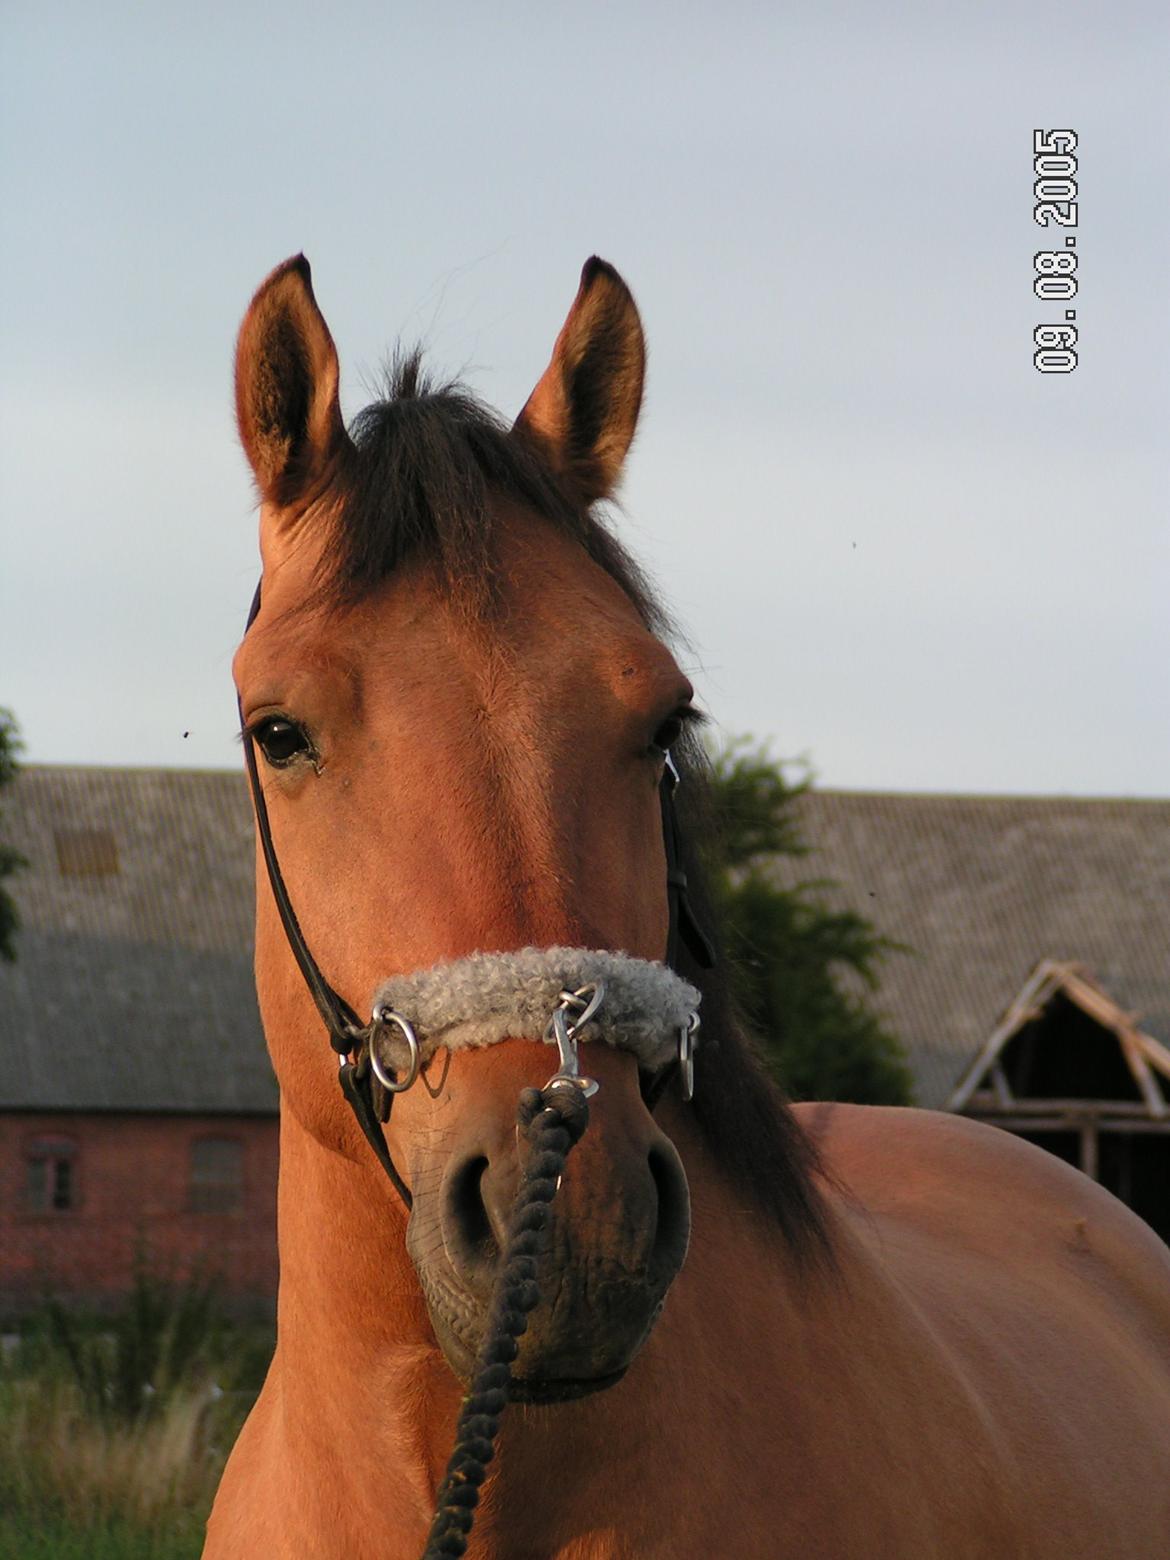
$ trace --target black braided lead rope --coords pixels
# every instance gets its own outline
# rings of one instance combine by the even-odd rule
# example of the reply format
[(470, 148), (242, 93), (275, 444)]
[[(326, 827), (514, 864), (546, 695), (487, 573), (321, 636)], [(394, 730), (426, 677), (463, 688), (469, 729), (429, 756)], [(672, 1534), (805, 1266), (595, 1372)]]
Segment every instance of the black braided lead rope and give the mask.
[(582, 1090), (566, 1080), (541, 1091), (530, 1087), (521, 1093), (517, 1116), (519, 1135), (529, 1143), (529, 1153), (509, 1218), (506, 1244), (489, 1307), (487, 1330), (457, 1425), (455, 1443), (437, 1498), (436, 1509), (422, 1560), (437, 1560), (464, 1555), (501, 1418), (508, 1401), (518, 1343), (527, 1326), (527, 1315), (538, 1304), (537, 1260), (546, 1245), (552, 1203), (569, 1153), (588, 1125), (588, 1102)]

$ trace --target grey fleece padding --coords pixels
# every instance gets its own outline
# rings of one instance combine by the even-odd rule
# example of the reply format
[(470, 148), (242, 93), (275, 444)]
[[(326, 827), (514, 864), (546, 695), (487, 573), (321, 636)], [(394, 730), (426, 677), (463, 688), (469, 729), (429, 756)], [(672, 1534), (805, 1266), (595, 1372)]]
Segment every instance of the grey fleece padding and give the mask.
[[(415, 1030), (424, 1062), (437, 1050), (488, 1046), (509, 1038), (542, 1040), (562, 989), (575, 990), (591, 982), (605, 981), (605, 998), (600, 1010), (579, 1035), (580, 1040), (598, 1040), (634, 1052), (647, 1068), (663, 1064), (675, 1050), (679, 1032), (698, 1009), (701, 994), (666, 966), (620, 953), (574, 948), (525, 948), (507, 953), (480, 953), (387, 980), (374, 995), (373, 1012), (389, 1007), (410, 1021)], [(394, 1026), (388, 1026), (379, 1041), (379, 1056), (401, 1071), (408, 1062), (407, 1046)]]

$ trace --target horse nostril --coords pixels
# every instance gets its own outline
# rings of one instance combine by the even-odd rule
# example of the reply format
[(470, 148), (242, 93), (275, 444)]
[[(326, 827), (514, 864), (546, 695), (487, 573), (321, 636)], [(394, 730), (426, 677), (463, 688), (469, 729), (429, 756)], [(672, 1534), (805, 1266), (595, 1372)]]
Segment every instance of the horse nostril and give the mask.
[(648, 1156), (648, 1164), (657, 1194), (657, 1221), (650, 1263), (651, 1272), (657, 1281), (669, 1283), (681, 1266), (689, 1244), (690, 1224), (689, 1188), (680, 1159), (669, 1141), (663, 1140), (651, 1146)]
[(450, 1256), (458, 1267), (476, 1270), (493, 1270), (499, 1258), (499, 1248), (493, 1223), (484, 1200), (484, 1178), (488, 1168), (488, 1158), (480, 1155), (468, 1159), (448, 1178), (444, 1211), (444, 1239)]
[[(683, 1263), (689, 1242), (690, 1209), (688, 1185), (678, 1154), (668, 1139), (660, 1138), (643, 1150), (646, 1158), (635, 1157), (602, 1171), (608, 1190), (600, 1203), (588, 1195), (577, 1211), (588, 1215), (582, 1222), (562, 1205), (558, 1214), (567, 1260), (597, 1261), (603, 1258), (627, 1270), (633, 1290), (645, 1284), (664, 1293)], [(486, 1301), (498, 1271), (520, 1168), (504, 1154), (499, 1164), (482, 1151), (452, 1163), (442, 1183), (439, 1215), (442, 1244), (454, 1273), (469, 1295)]]

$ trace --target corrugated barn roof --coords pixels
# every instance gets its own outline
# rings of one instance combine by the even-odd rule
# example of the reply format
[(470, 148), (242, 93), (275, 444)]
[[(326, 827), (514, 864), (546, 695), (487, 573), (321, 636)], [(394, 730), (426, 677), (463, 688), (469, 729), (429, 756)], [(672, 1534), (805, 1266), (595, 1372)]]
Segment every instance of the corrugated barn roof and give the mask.
[(2, 835), (28, 859), (29, 867), (6, 881), (21, 915), (16, 964), (0, 963), (0, 1107), (24, 1109), (273, 1113), (278, 1094), (261, 1032), (253, 985), (253, 858), (251, 815), (243, 776), (230, 773), (28, 767), (2, 797)]
[(886, 936), (908, 946), (909, 953), (890, 955), (884, 964), (878, 1004), (908, 1049), (920, 1105), (939, 1108), (1037, 964), (1044, 959), (1081, 964), (1156, 1040), (1170, 1042), (1170, 801), (930, 796), (825, 792), (811, 792), (801, 800), (803, 832), (814, 848), (809, 856), (777, 864), (784, 882), (825, 877), (840, 885), (829, 898), (866, 914)]

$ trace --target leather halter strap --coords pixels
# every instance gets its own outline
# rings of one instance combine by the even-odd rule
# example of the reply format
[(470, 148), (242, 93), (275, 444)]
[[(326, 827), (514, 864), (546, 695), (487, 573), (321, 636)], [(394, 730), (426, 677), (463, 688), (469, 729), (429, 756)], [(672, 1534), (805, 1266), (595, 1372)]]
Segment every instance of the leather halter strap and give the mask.
[[(246, 767), (262, 852), (273, 897), (289, 946), (340, 1060), (338, 1081), (368, 1142), (408, 1210), (413, 1198), (391, 1158), (382, 1128), (389, 1118), (394, 1095), (376, 1083), (364, 1047), (369, 1031), (352, 1007), (332, 987), (312, 954), (300, 926), (279, 863), (258, 768), (254, 740), (244, 720), (241, 700), (237, 700)], [(669, 754), (659, 790), (666, 868), (668, 907), (668, 933), (665, 963), (677, 972), (680, 943), (702, 969), (715, 966), (714, 944), (697, 919), (689, 901), (687, 875), (681, 863), (681, 837), (673, 800), (679, 777)], [(677, 1058), (651, 1076), (642, 1075), (642, 1095), (648, 1109), (652, 1110), (679, 1068)], [(261, 608), (261, 583), (257, 584), (244, 632), (251, 628)]]
[(698, 920), (690, 903), (687, 874), (682, 864), (681, 833), (674, 805), (674, 793), (680, 782), (680, 777), (668, 753), (663, 776), (659, 787), (668, 897), (668, 935), (665, 963), (677, 972), (680, 940), (700, 969), (714, 968), (716, 957), (713, 942)]

